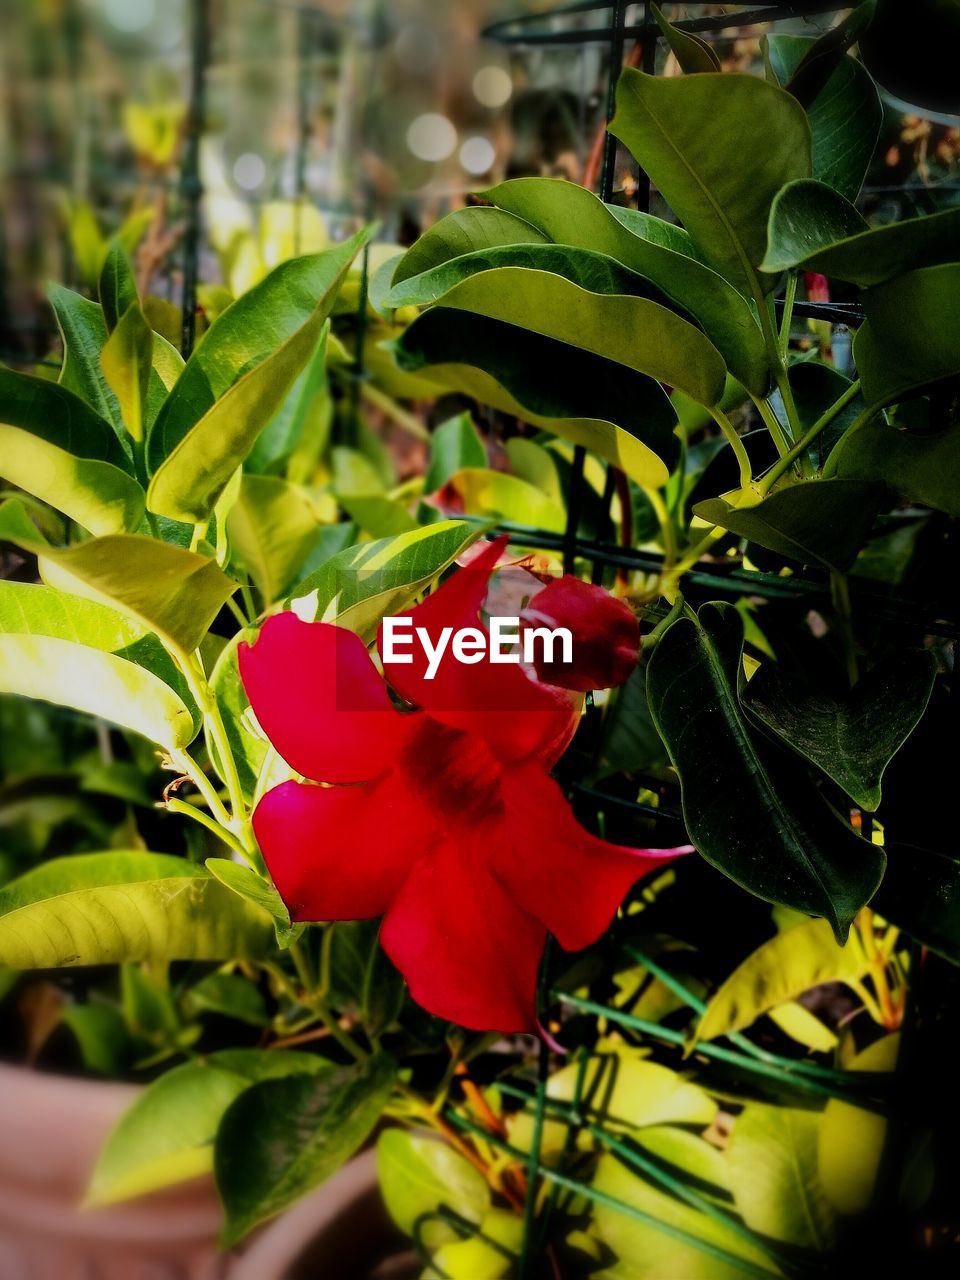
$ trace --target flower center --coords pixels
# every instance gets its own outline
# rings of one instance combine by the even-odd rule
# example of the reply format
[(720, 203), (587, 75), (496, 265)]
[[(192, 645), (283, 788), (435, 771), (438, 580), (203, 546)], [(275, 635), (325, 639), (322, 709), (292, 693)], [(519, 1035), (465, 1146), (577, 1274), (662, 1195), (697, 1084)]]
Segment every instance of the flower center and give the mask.
[(502, 807), (500, 792), (501, 766), (481, 739), (474, 735), (448, 727), (424, 715), (419, 728), (412, 736), (403, 768), (430, 808), (449, 824), (464, 825), (497, 817)]

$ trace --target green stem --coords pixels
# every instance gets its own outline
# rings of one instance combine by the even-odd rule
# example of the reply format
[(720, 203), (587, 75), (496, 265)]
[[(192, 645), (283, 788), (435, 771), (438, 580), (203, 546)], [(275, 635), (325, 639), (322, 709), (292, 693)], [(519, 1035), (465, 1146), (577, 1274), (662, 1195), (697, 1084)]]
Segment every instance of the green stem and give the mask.
[(838, 616), (845, 657), (847, 675), (851, 686), (855, 685), (859, 677), (855, 638), (852, 619), (852, 610), (847, 577), (838, 571), (831, 570), (831, 593), (835, 609)]
[(250, 865), (247, 854), (231, 831), (192, 804), (172, 797), (163, 803), (163, 807), (170, 811), (189, 817), (210, 831), (221, 841), (226, 844), (243, 859), (244, 863)]
[(672, 518), (659, 491), (645, 488), (644, 492), (657, 517), (659, 525), (664, 548), (664, 571), (669, 572), (675, 562), (677, 549), (675, 532)]
[(825, 462), (822, 471), (823, 478), (831, 478), (836, 472), (841, 450), (851, 436), (870, 423), (875, 416), (880, 412), (880, 405), (869, 405), (857, 416), (831, 451)]
[(739, 466), (741, 488), (747, 489), (752, 484), (752, 468), (748, 454), (739, 435), (727, 416), (719, 406), (709, 407), (710, 413), (733, 450)]
[(785, 361), (789, 347), (794, 305), (798, 283), (798, 275), (794, 273), (789, 273), (787, 280), (779, 337), (779, 351), (781, 361)]
[(199, 791), (211, 812), (224, 829), (232, 829), (231, 818), (210, 781), (197, 763), (185, 750), (169, 752), (169, 757), (171, 762), (181, 773), (190, 778)]
[(225, 603), (231, 613), (241, 629), (245, 629), (250, 626), (249, 620), (232, 597), (228, 597)]
[(362, 398), (382, 412), (395, 423), (418, 440), (429, 441), (429, 432), (419, 418), (409, 412), (380, 390), (365, 381), (360, 386), (360, 394)]
[(254, 847), (252, 831), (247, 814), (244, 796), (232, 749), (217, 701), (208, 683), (198, 657), (194, 655), (184, 655), (185, 660), (182, 664), (189, 688), (203, 713), (215, 747), (226, 786), (233, 818), (230, 827), (236, 833), (247, 852), (252, 852)]
[(684, 606), (683, 596), (679, 593), (667, 615), (646, 634), (642, 638), (642, 650), (647, 653), (654, 648), (666, 631), (682, 614)]
[(781, 458), (789, 452), (791, 446), (787, 439), (782, 426), (772, 408), (767, 401), (759, 398), (752, 398), (760, 416), (768, 430)]
[(844, 392), (816, 421), (801, 437), (785, 456), (781, 457), (758, 482), (757, 486), (762, 493), (767, 493), (795, 460), (806, 452), (815, 439), (831, 424), (838, 415), (860, 392), (860, 382), (856, 379)]

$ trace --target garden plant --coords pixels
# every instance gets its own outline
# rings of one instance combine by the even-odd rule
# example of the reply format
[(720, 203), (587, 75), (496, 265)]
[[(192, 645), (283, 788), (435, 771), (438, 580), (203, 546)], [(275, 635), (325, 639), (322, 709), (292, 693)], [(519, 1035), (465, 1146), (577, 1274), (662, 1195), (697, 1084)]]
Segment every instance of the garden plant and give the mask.
[[(960, 503), (960, 206), (872, 224), (856, 204), (884, 121), (880, 88), (943, 111), (949, 76), (917, 77), (890, 59), (890, 5), (863, 0), (819, 37), (769, 33), (754, 73), (724, 71), (712, 45), (649, 6), (678, 75), (624, 68), (609, 129), (657, 192), (658, 215), (554, 177), (509, 178), (434, 223), (408, 249), (376, 243), (376, 227), (275, 266), (237, 296), (220, 286), (187, 359), (153, 325), (121, 237), (104, 246), (95, 299), (52, 285), (63, 364), (51, 374), (0, 368), (0, 536), (19, 557), (0, 587), (0, 690), (10, 836), (0, 855), (0, 1009), (29, 1057), (53, 1043), (79, 1070), (146, 1084), (107, 1142), (91, 1179), (89, 1203), (114, 1204), (212, 1172), (223, 1207), (222, 1245), (235, 1247), (375, 1140), (382, 1198), (426, 1277), (691, 1278), (863, 1275), (894, 1259), (910, 1275), (948, 1275), (957, 1266), (957, 1119), (948, 1054), (960, 958), (960, 872), (950, 814), (956, 775), (957, 532)], [(408, 617), (429, 639), (506, 614), (571, 632), (569, 663), (390, 662), (383, 620)], [(373, 422), (424, 456), (403, 480)]]

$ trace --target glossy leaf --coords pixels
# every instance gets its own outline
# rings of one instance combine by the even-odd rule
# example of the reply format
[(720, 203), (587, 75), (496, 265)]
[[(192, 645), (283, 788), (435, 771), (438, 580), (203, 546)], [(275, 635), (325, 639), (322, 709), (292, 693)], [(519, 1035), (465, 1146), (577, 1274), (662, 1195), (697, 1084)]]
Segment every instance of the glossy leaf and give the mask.
[(430, 462), (424, 482), (424, 493), (431, 494), (436, 492), (458, 471), (466, 467), (484, 467), (487, 462), (486, 450), (469, 414), (463, 413), (447, 420), (435, 428), (430, 437)]
[(86, 1198), (87, 1207), (111, 1204), (148, 1193), (211, 1172), (213, 1163), (213, 1141), (222, 1116), (234, 1099), (255, 1082), (298, 1074), (321, 1075), (332, 1070), (331, 1064), (319, 1057), (304, 1052), (235, 1049), (211, 1053), (206, 1058), (176, 1066), (146, 1086), (109, 1135), (96, 1164)]
[(292, 259), (275, 268), (264, 280), (241, 297), (217, 318), (191, 357), (158, 416), (148, 441), (148, 467), (154, 473), (193, 427), (231, 387), (295, 335), (308, 322), (324, 321), (354, 258), (369, 236), (364, 230), (335, 248), (314, 255)]
[(428, 371), (431, 380), (540, 427), (575, 444), (580, 444), (617, 466), (641, 486), (660, 488), (669, 477), (665, 461), (676, 456), (675, 415), (659, 385), (621, 365), (484, 318), (442, 308), (433, 308), (408, 327), (393, 349), (402, 368)]
[(913, 432), (895, 427), (880, 417), (850, 434), (837, 451), (837, 476), (843, 478), (882, 481), (909, 502), (922, 504), (960, 518), (960, 430), (956, 426), (933, 432)]
[(479, 529), (462, 521), (442, 521), (398, 536), (348, 548), (334, 556), (298, 586), (293, 608), (305, 620), (324, 619), (353, 630), (366, 640), (372, 640), (383, 616), (401, 612), (477, 538)]
[(868, 535), (886, 494), (886, 485), (873, 481), (833, 480), (808, 481), (779, 489), (754, 506), (735, 507), (721, 497), (697, 503), (693, 510), (698, 517), (800, 563), (814, 562), (842, 571), (852, 563)]
[(960, 263), (950, 263), (910, 272), (868, 291), (864, 298), (866, 321), (859, 329), (854, 344), (854, 356), (861, 378), (864, 397), (868, 404), (886, 405), (960, 373), (960, 310), (955, 303), (960, 286)]
[(279, 477), (245, 474), (242, 479), (240, 494), (228, 517), (227, 526), (233, 554), (253, 579), (266, 606), (282, 599), (286, 591), (294, 583), (320, 528), (320, 521), (314, 504), (305, 490)]
[[(223, 649), (210, 675), (210, 685), (221, 714), (244, 795), (249, 799), (254, 793), (257, 781), (268, 747), (267, 742), (248, 727), (246, 717), (249, 705), (239, 674), (237, 662), (237, 647), (243, 642), (251, 643), (255, 638), (254, 629), (246, 629), (232, 638)], [(207, 749), (219, 774), (223, 776), (215, 745), (207, 728)]]
[(392, 1091), (397, 1065), (386, 1055), (377, 1055), (358, 1065), (317, 1076), (295, 1075), (285, 1079), (260, 1082), (239, 1096), (225, 1113), (215, 1142), (215, 1176), (227, 1218), (221, 1241), (226, 1247), (238, 1241), (255, 1226), (280, 1212), (333, 1174), (365, 1141), (380, 1117)]
[[(851, 200), (855, 199), (861, 188), (879, 136), (883, 115), (879, 94), (869, 74), (859, 62), (840, 51), (839, 58), (830, 52), (827, 42), (839, 29), (835, 27), (820, 40), (788, 35), (767, 35), (765, 47), (767, 60), (782, 85), (805, 106), (812, 133), (812, 175)], [(862, 4), (853, 14), (864, 11)]]
[(128, 472), (129, 462), (110, 425), (72, 392), (56, 384), (7, 369), (0, 369), (0, 474), (98, 535), (138, 528), (143, 516), (144, 492)]
[(483, 1176), (465, 1159), (444, 1142), (399, 1129), (389, 1129), (380, 1136), (377, 1145), (377, 1170), (380, 1189), (389, 1215), (404, 1234), (412, 1234), (421, 1215), (435, 1213), (442, 1205), (478, 1225), (491, 1204), (490, 1190)]
[(799, 771), (754, 735), (739, 701), (738, 686), (742, 678), (743, 626), (737, 611), (726, 605), (706, 604), (697, 618), (682, 617), (664, 633), (646, 669), (651, 715), (680, 776), (684, 818), (690, 837), (705, 859), (757, 896), (827, 918), (838, 940), (844, 941), (855, 913), (870, 899), (883, 874), (883, 850), (859, 838), (825, 803)]
[(721, 68), (720, 60), (710, 45), (695, 33), (684, 31), (666, 20), (661, 10), (656, 4), (651, 4), (651, 11), (680, 67), (685, 73), (719, 72)]
[(118, 403), (108, 384), (100, 363), (100, 356), (108, 337), (103, 311), (99, 305), (58, 284), (48, 286), (48, 297), (54, 310), (64, 347), (63, 361), (59, 381), (60, 385), (86, 402), (89, 407), (114, 428), (119, 439), (123, 437), (123, 426)]
[(302, 449), (316, 455), (322, 450), (328, 438), (332, 410), (327, 381), (327, 360), (329, 345), (329, 330), (325, 328), (304, 368), (291, 385), (279, 409), (258, 435), (246, 460), (245, 468), (258, 472), (271, 472)]
[(614, 362), (681, 389), (706, 406), (718, 403), (723, 394), (725, 373), (722, 357), (702, 331), (666, 308), (648, 299), (624, 295), (600, 295), (586, 290), (551, 272), (517, 267), (504, 267), (473, 275), (443, 294), (443, 308), (463, 311), (514, 326), (563, 344), (556, 359), (565, 359), (564, 347), (573, 347)]
[(880, 805), (882, 777), (886, 767), (920, 721), (931, 693), (936, 671), (935, 661), (928, 652), (904, 653), (881, 662), (867, 672), (845, 696), (837, 697), (820, 683), (786, 671), (776, 663), (764, 662), (748, 684), (746, 706), (770, 731), (833, 779), (859, 807), (873, 813)]
[(868, 964), (855, 936), (842, 946), (838, 944), (825, 920), (809, 920), (778, 933), (763, 944), (738, 966), (713, 995), (697, 1028), (697, 1040), (707, 1040), (740, 1031), (752, 1025), (757, 1019), (815, 987), (832, 982), (856, 982), (868, 971)]
[(128, 961), (219, 960), (263, 953), (270, 936), (268, 916), (224, 888), (205, 871), (187, 860), (158, 854), (111, 852), (72, 855), (47, 862), (0, 889), (0, 967), (26, 969), (115, 964)]
[(824, 1253), (832, 1246), (835, 1233), (835, 1215), (820, 1185), (818, 1166), (818, 1137), (820, 1117), (815, 1111), (751, 1103), (737, 1116), (728, 1152), (730, 1185), (736, 1205), (748, 1227), (762, 1235), (795, 1246)]
[(499, 245), (514, 245), (526, 243), (546, 243), (550, 238), (526, 220), (503, 209), (469, 206), (449, 214), (430, 227), (402, 257), (394, 270), (392, 281), (393, 288), (410, 278), (466, 253)]
[[(617, 112), (609, 128), (629, 149), (660, 190), (709, 263), (749, 297), (773, 286), (775, 280), (758, 281), (756, 271), (766, 249), (767, 223), (772, 199), (784, 184), (811, 173), (811, 135), (805, 115), (797, 101), (778, 88), (745, 74), (710, 74), (663, 80), (629, 68), (623, 71), (617, 87)], [(752, 163), (743, 165), (743, 147), (751, 147)], [(777, 146), (764, 145), (773, 136)]]
[(822, 273), (831, 278), (870, 288), (912, 269), (948, 262), (956, 258), (960, 227), (960, 209), (953, 209), (872, 228), (853, 205), (819, 181), (797, 181), (784, 188), (774, 202), (770, 215), (768, 251), (762, 267), (769, 272), (795, 268)]
[(124, 247), (117, 239), (110, 243), (98, 282), (98, 294), (107, 331), (112, 333), (121, 319), (131, 307), (138, 306), (140, 301), (130, 260)]
[(285, 949), (301, 936), (304, 926), (291, 924), (289, 913), (278, 892), (270, 882), (256, 873), (252, 868), (226, 858), (206, 858), (205, 865), (208, 871), (226, 887), (268, 913), (272, 917), (279, 947)]
[(446, 492), (458, 497), (466, 514), (494, 517), (513, 523), (562, 533), (566, 526), (565, 509), (533, 485), (513, 475), (482, 467), (463, 469), (449, 480)]
[(101, 367), (109, 385), (117, 400), (122, 422), (133, 439), (139, 441), (143, 439), (148, 414), (147, 403), (152, 370), (153, 334), (137, 301), (122, 314), (101, 352)]

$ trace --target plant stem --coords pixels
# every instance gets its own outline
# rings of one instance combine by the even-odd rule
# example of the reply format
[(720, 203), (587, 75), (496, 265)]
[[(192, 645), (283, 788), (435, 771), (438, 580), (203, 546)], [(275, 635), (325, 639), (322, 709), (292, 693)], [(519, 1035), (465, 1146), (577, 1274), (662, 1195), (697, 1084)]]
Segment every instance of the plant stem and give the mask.
[(847, 675), (851, 686), (855, 685), (859, 677), (855, 638), (852, 619), (852, 610), (847, 579), (845, 575), (833, 569), (830, 576), (832, 600), (837, 613), (845, 657)]
[(246, 629), (250, 624), (249, 620), (237, 604), (233, 597), (228, 597), (225, 603), (228, 608), (241, 629)]
[(792, 272), (788, 274), (785, 293), (779, 336), (779, 350), (781, 360), (785, 362), (789, 347), (794, 305), (798, 283), (798, 275)]
[(677, 549), (673, 522), (665, 503), (658, 490), (650, 489), (644, 489), (645, 494), (658, 519), (664, 548), (664, 571), (669, 572), (675, 562)]
[(210, 781), (197, 763), (184, 749), (168, 753), (171, 763), (183, 774), (191, 780), (203, 797), (213, 815), (226, 830), (231, 828), (231, 818)]
[(246, 852), (229, 829), (190, 803), (172, 797), (163, 803), (162, 807), (172, 812), (178, 813), (189, 817), (206, 828), (241, 857), (246, 865), (251, 865)]
[(203, 713), (214, 743), (228, 793), (232, 815), (231, 829), (235, 831), (246, 851), (252, 852), (254, 845), (243, 792), (231, 746), (217, 701), (210, 688), (197, 655), (187, 655), (184, 670), (185, 677), (192, 693)]
[(826, 460), (821, 473), (824, 478), (832, 477), (837, 469), (841, 449), (852, 435), (868, 424), (880, 411), (881, 406), (875, 404), (867, 406), (850, 425), (834, 447)]
[(744, 445), (738, 433), (727, 416), (718, 406), (708, 408), (710, 413), (733, 450), (739, 466), (741, 488), (747, 489), (752, 484), (752, 466)]
[(791, 447), (787, 439), (782, 426), (772, 408), (766, 400), (755, 398), (754, 403), (773, 440), (781, 459), (787, 454)]
[(860, 382), (856, 379), (844, 392), (817, 420), (790, 449), (787, 454), (780, 458), (756, 484), (761, 493), (767, 493), (773, 485), (795, 460), (807, 450), (812, 443), (836, 417), (860, 392)]

